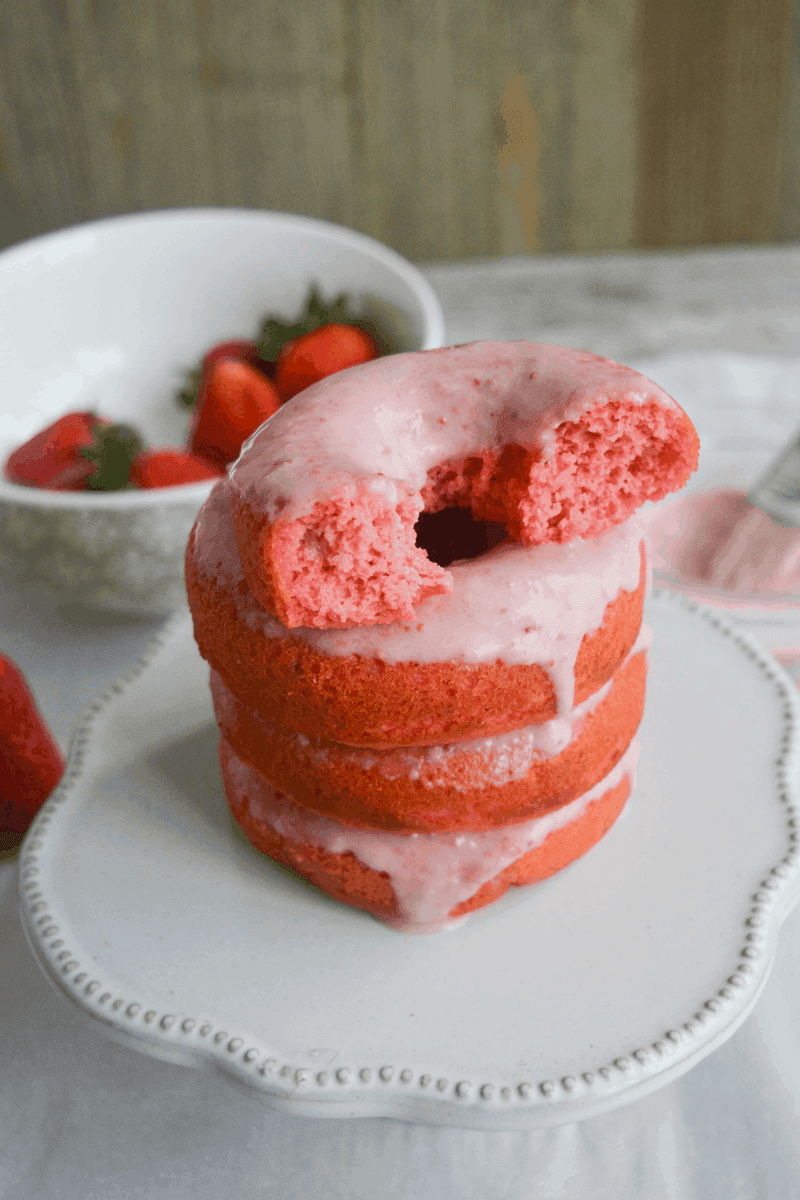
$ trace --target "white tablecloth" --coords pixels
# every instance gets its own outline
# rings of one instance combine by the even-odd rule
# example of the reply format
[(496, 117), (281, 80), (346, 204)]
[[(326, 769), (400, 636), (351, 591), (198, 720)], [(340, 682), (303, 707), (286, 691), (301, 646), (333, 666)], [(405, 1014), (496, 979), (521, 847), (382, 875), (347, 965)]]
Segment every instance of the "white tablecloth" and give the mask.
[[(537, 1197), (628, 1200), (745, 1200), (800, 1197), (800, 910), (786, 919), (772, 976), (753, 1014), (729, 1041), (687, 1075), (644, 1100), (582, 1124), (528, 1133), (481, 1133), (383, 1120), (305, 1120), (270, 1110), (220, 1079), (152, 1059), (104, 1039), (93, 1022), (51, 989), (27, 950), (17, 912), (15, 862), (0, 863), (0, 1196), (5, 1200), (196, 1200), (280, 1196), (284, 1200), (353, 1200), (375, 1196), (425, 1200)], [(450, 341), (521, 336), (572, 344), (641, 364), (684, 403), (701, 430), (703, 475), (747, 478), (800, 421), (800, 251), (792, 247), (702, 253), (523, 260), (430, 267), (428, 274), (444, 303)], [(82, 703), (137, 658), (158, 624), (82, 612), (0, 586), (0, 645), (25, 669), (57, 737), (65, 747)]]

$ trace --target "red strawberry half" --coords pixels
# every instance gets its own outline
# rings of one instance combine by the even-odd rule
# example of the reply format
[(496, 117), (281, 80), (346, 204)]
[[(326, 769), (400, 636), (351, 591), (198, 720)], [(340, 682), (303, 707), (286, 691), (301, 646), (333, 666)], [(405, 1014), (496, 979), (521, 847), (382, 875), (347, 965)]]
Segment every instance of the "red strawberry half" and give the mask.
[(223, 357), (210, 362), (204, 370), (188, 443), (188, 449), (222, 470), (238, 457), (242, 443), (269, 417), (279, 408), (280, 400), (275, 385), (260, 371), (240, 358)]
[(5, 463), (4, 471), (6, 478), (15, 483), (50, 490), (68, 491), (91, 490), (118, 490), (127, 486), (131, 462), (144, 445), (138, 433), (129, 426), (112, 424), (109, 420), (88, 411), (77, 411), (64, 415), (11, 453)]
[(182, 447), (172, 446), (162, 446), (143, 451), (134, 458), (130, 473), (130, 483), (139, 488), (156, 488), (196, 482), (220, 477), (224, 472), (198, 455), (191, 452)]
[(184, 386), (177, 395), (179, 402), (191, 409), (197, 402), (203, 376), (219, 358), (237, 358), (249, 363), (268, 376), (273, 374), (272, 364), (264, 361), (260, 354), (259, 346), (251, 339), (237, 338), (223, 341), (216, 344), (204, 355), (199, 366), (190, 370), (187, 374)]
[(83, 486), (83, 481), (95, 470), (95, 465), (81, 455), (80, 449), (90, 447), (95, 439), (95, 430), (98, 425), (108, 425), (108, 421), (89, 411), (77, 411), (65, 415), (48, 426), (11, 453), (6, 461), (4, 472), (7, 479), (17, 484), (58, 490), (73, 489)]

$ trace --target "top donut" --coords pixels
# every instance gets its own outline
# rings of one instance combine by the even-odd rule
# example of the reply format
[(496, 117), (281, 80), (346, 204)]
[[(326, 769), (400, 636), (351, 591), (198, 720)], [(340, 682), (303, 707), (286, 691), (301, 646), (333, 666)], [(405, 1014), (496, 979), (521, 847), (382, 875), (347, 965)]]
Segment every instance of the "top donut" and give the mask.
[(233, 518), (245, 577), (255, 598), (287, 627), (340, 628), (414, 620), (415, 606), (427, 597), (451, 591), (451, 573), (428, 558), (414, 540), (418, 514), (453, 507), (470, 508), (475, 519), (501, 523), (510, 539), (529, 545), (595, 537), (629, 517), (647, 500), (658, 500), (682, 486), (697, 464), (698, 439), (690, 420), (671, 396), (638, 372), (590, 353), (539, 342), (484, 342), (390, 356), (337, 373), (299, 394), (265, 423), (245, 445), (231, 472)]

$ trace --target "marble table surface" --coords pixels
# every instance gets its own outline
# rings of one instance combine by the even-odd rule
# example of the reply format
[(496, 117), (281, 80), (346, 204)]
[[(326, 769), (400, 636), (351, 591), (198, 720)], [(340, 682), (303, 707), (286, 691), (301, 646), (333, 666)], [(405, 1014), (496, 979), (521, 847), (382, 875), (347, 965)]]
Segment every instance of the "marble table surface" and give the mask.
[[(282, 1196), (320, 1200), (369, 1197), (430, 1198), (556, 1197), (727, 1200), (772, 1196), (800, 1197), (800, 913), (786, 920), (776, 969), (754, 1013), (728, 1043), (684, 1077), (643, 1101), (578, 1125), (518, 1134), (437, 1129), (389, 1120), (308, 1121), (268, 1110), (214, 1077), (151, 1059), (102, 1038), (90, 1022), (52, 992), (28, 953), (16, 910), (16, 861), (0, 861), (0, 1196), (4, 1200), (120, 1200)], [(423, 268), (444, 305), (448, 342), (521, 337), (573, 345), (628, 362), (664, 358), (667, 371), (698, 351), (773, 377), (800, 362), (800, 247), (790, 245), (585, 257), (517, 258), (488, 262), (431, 264)], [(135, 661), (159, 627), (159, 622), (88, 613), (0, 584), (0, 646), (24, 668), (58, 740), (65, 748), (82, 703)], [(768, 429), (792, 431), (795, 396), (784, 388)], [(713, 417), (718, 429), (727, 423), (718, 404)]]
[(721, 350), (789, 356), (800, 352), (800, 246), (784, 246), (720, 248), (698, 251), (503, 259), (494, 261), (432, 265), (424, 270), (440, 298), (445, 314), (449, 343), (483, 338), (527, 338), (583, 348), (624, 362), (680, 351)]

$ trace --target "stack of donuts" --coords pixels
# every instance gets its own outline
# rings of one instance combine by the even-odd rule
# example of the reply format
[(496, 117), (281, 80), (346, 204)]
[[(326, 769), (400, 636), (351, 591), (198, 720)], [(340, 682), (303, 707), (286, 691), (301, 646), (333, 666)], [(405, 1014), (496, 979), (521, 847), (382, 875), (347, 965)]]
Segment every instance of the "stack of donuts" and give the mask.
[(620, 813), (632, 787), (645, 694), (649, 634), (641, 621), (648, 580), (645, 539), (637, 508), (682, 486), (697, 464), (698, 438), (685, 412), (659, 388), (634, 371), (588, 353), (524, 341), (470, 345), (393, 356), (339, 373), (297, 395), (258, 430), (200, 512), (187, 547), (186, 580), (198, 648), (210, 666), (224, 789), (233, 816), (252, 845), (349, 905), (366, 910), (397, 930), (428, 931), (447, 927), (514, 887), (536, 883), (573, 862), (604, 835)]

